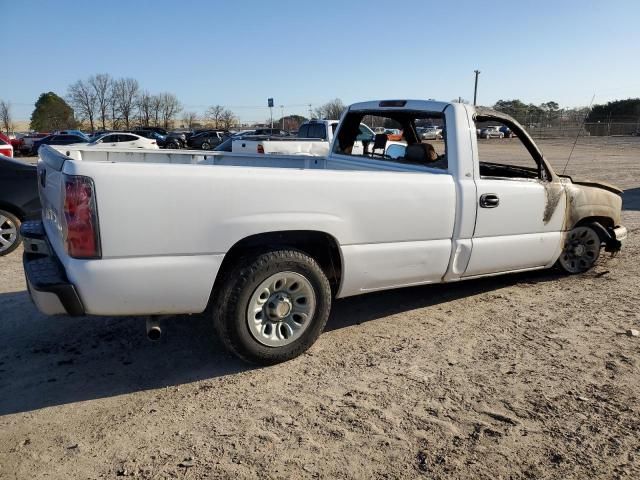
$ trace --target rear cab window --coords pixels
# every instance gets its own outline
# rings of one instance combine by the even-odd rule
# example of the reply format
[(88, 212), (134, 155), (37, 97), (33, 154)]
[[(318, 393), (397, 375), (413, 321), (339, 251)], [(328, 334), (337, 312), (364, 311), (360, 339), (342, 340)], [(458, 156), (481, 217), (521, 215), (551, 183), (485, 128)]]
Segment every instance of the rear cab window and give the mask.
[[(338, 154), (426, 167), (441, 170), (448, 171), (445, 119), (442, 112), (433, 112), (402, 110), (392, 110), (383, 112), (379, 111), (350, 111), (345, 115), (333, 145), (333, 153)], [(437, 130), (438, 135), (425, 135), (424, 132)]]
[(301, 126), (299, 130), (298, 137), (301, 138), (311, 138), (326, 139), (327, 137), (325, 123), (309, 123)]

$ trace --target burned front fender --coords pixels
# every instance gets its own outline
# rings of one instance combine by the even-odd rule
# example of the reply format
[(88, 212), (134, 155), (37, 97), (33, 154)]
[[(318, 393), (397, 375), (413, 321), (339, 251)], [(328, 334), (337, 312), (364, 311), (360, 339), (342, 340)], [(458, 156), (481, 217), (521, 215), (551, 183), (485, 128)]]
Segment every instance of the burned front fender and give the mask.
[(592, 182), (574, 182), (566, 178), (562, 180), (566, 193), (567, 205), (565, 219), (565, 230), (570, 230), (582, 220), (590, 218), (606, 219), (609, 224), (604, 226), (616, 227), (620, 224), (622, 204), (621, 190), (611, 185)]

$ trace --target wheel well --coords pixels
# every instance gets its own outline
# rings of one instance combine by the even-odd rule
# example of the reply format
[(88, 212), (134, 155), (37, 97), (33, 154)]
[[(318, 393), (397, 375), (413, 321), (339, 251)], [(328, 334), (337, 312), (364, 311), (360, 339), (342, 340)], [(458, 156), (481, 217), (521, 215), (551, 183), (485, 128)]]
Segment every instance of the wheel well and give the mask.
[(592, 216), (590, 217), (586, 217), (579, 220), (573, 227), (586, 226), (593, 223), (598, 223), (606, 228), (613, 228), (615, 227), (613, 219), (608, 217), (596, 216)]
[(0, 210), (3, 210), (10, 213), (14, 215), (20, 219), (20, 221), (24, 221), (25, 215), (20, 209), (13, 205), (7, 204), (0, 202)]
[(282, 248), (293, 248), (306, 253), (317, 261), (330, 282), (333, 294), (337, 294), (342, 276), (342, 260), (338, 243), (334, 237), (324, 232), (297, 230), (295, 231), (282, 231), (262, 233), (247, 237), (234, 244), (225, 255), (214, 285), (214, 291), (218, 282), (225, 274), (229, 270), (235, 265), (237, 261), (248, 254), (257, 254), (261, 252)]

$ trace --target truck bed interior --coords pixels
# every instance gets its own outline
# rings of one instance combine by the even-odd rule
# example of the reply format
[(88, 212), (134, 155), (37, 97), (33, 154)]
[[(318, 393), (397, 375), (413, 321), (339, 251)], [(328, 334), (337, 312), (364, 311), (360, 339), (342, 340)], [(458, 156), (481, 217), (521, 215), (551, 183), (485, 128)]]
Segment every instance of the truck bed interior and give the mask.
[(93, 149), (85, 147), (62, 146), (55, 149), (70, 159), (89, 162), (126, 163), (179, 164), (189, 164), (205, 166), (224, 166), (278, 168), (311, 169), (369, 171), (434, 171), (421, 166), (404, 164), (382, 159), (374, 159), (362, 157), (354, 157), (347, 159), (329, 159), (324, 157), (304, 155), (262, 155), (221, 152), (179, 151), (124, 149)]

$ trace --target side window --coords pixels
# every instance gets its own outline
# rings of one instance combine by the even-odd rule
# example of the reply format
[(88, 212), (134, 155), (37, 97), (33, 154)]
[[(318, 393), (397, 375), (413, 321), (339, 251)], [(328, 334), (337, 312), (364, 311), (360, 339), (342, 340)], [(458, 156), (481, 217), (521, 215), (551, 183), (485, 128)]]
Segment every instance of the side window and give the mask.
[(137, 140), (137, 139), (138, 138), (131, 135), (121, 135), (123, 134), (119, 135), (119, 141), (122, 142), (131, 142)]
[(525, 179), (541, 178), (541, 169), (538, 164), (521, 139), (505, 124), (501, 121), (480, 117), (479, 121), (476, 121), (476, 129), (478, 148), (478, 157), (480, 165), (480, 176), (484, 178)]

